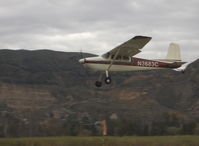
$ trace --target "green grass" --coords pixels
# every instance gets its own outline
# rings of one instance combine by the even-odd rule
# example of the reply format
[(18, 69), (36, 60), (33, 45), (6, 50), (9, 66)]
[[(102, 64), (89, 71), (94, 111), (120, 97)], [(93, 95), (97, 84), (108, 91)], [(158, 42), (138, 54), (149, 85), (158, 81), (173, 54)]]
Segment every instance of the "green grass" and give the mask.
[(147, 137), (137, 136), (133, 136), (131, 137), (56, 137), (36, 138), (1, 138), (0, 141), (0, 146), (199, 146), (199, 136), (151, 136)]

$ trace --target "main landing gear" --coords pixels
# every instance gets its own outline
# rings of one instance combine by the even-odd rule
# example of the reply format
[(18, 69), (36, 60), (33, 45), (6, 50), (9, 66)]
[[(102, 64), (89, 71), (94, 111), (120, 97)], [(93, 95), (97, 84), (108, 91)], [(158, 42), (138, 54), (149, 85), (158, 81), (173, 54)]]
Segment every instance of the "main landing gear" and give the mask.
[[(112, 81), (109, 75), (108, 71), (106, 71), (106, 76), (104, 82), (107, 84), (111, 84), (111, 80)], [(99, 77), (98, 81), (95, 82), (96, 87), (101, 87), (102, 85), (102, 72)]]
[(100, 81), (96, 81), (95, 83), (96, 87), (101, 87), (102, 86), (102, 82)]
[(106, 69), (106, 75), (105, 82), (106, 84), (110, 84), (111, 82), (111, 78), (109, 77), (109, 73)]
[(108, 84), (112, 83), (111, 82), (111, 78), (110, 77), (106, 77), (105, 79), (105, 83)]

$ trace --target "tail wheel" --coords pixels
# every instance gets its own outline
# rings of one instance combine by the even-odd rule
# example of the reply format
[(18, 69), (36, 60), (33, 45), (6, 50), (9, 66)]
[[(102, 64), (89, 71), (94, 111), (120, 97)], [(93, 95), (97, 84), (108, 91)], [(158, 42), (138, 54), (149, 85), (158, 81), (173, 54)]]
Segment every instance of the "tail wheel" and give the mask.
[(112, 83), (111, 82), (111, 78), (110, 77), (106, 77), (105, 79), (105, 83), (108, 84)]
[(102, 86), (102, 82), (98, 81), (95, 82), (96, 87), (101, 87)]

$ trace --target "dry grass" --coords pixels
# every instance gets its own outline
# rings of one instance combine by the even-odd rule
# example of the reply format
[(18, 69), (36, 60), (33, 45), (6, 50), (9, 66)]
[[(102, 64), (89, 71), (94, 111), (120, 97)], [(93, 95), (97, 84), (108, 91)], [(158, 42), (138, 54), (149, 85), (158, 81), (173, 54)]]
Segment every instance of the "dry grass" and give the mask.
[(135, 136), (131, 137), (56, 137), (36, 138), (1, 138), (0, 141), (0, 146), (199, 146), (199, 136), (162, 136), (146, 137)]

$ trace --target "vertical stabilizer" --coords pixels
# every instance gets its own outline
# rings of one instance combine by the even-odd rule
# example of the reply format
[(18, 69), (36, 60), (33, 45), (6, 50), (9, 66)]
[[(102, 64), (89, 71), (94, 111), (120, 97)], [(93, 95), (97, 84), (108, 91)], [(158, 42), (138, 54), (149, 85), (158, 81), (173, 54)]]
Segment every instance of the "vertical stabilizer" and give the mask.
[(170, 60), (181, 61), (180, 46), (179, 45), (175, 43), (171, 43), (169, 46), (168, 51), (166, 58), (166, 60)]

